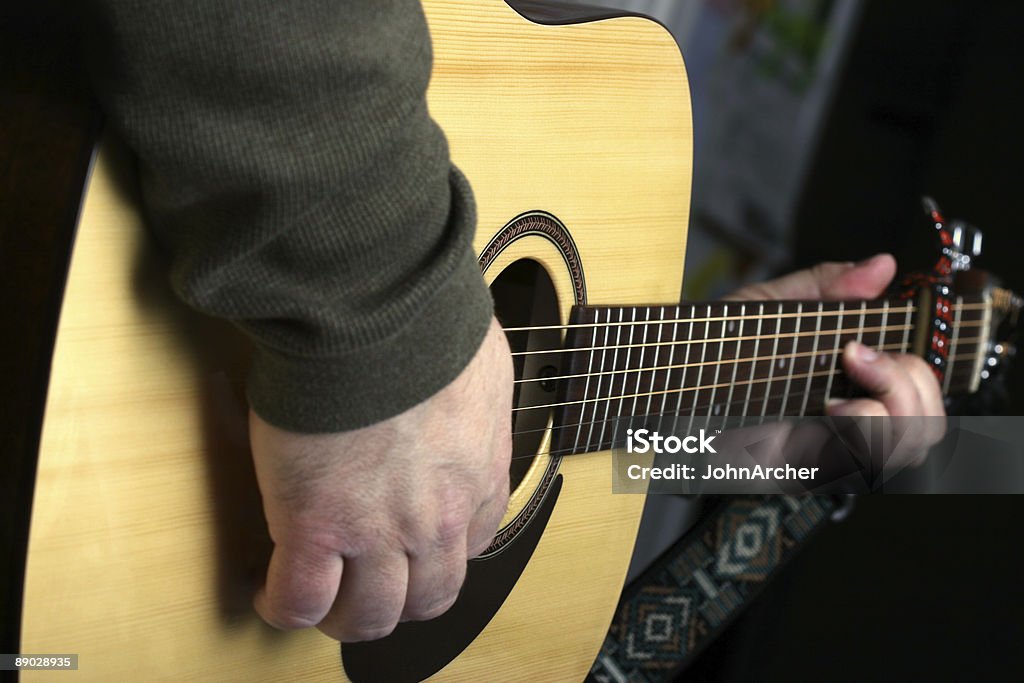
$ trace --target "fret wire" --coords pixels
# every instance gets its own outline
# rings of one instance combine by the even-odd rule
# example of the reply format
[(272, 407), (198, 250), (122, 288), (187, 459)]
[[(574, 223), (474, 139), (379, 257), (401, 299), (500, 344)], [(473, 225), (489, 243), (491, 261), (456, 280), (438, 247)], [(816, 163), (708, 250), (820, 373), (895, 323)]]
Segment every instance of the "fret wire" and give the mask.
[[(671, 368), (674, 360), (674, 352), (677, 345), (669, 345), (669, 368), (666, 373), (665, 380), (666, 387), (671, 386), (671, 378), (672, 372)], [(671, 335), (671, 339), (675, 340), (678, 336), (678, 321), (673, 321), (673, 325)], [(662, 400), (661, 415), (666, 412), (668, 394), (664, 394)], [(675, 317), (679, 318), (680, 312), (677, 312)]]
[[(757, 327), (755, 335), (755, 345), (754, 354), (756, 357), (759, 353), (759, 347), (762, 330), (764, 303), (759, 303), (759, 314), (757, 317)], [(752, 389), (752, 383), (748, 383), (745, 401), (745, 408), (741, 420), (740, 427), (744, 426), (749, 412)], [(751, 366), (751, 373), (750, 377), (753, 378), (756, 372), (756, 360)]]
[[(865, 311), (865, 304), (862, 302), (858, 326), (858, 332), (855, 340), (858, 344), (863, 343), (864, 325), (866, 316)], [(854, 389), (853, 383), (847, 383), (846, 397), (850, 399), (853, 395)]]
[[(788, 395), (793, 376), (796, 370), (796, 362), (790, 363), (790, 373), (787, 377), (784, 390), (784, 395), (780, 410), (779, 418), (781, 419), (784, 415), (788, 400)], [(794, 334), (792, 353), (796, 354), (797, 343), (798, 337)], [(796, 321), (796, 326), (794, 332), (799, 333), (801, 318), (797, 316)], [(798, 312), (802, 313), (803, 302), (798, 304)], [(812, 370), (809, 367), (809, 372)]]
[(883, 307), (884, 310), (882, 316), (880, 338), (878, 343), (880, 346), (884, 346), (888, 332), (887, 326), (888, 322), (889, 304), (887, 299)]
[[(687, 332), (686, 353), (684, 359), (684, 364), (683, 373), (680, 385), (685, 387), (691, 348), (692, 348), (692, 340), (694, 323), (690, 322)], [(677, 400), (676, 418), (673, 423), (673, 431), (678, 425), (678, 419), (682, 413), (682, 402), (683, 394), (679, 393)], [(695, 313), (695, 309), (691, 306), (691, 319)]]
[[(640, 382), (643, 381), (643, 371), (637, 371), (637, 391), (640, 391)], [(650, 413), (650, 403), (652, 396), (647, 396), (647, 407), (643, 412), (644, 416)], [(657, 353), (661, 348), (658, 346), (654, 346), (654, 364), (657, 365)], [(658, 333), (657, 340), (662, 342), (662, 334)], [(647, 334), (647, 330), (648, 326), (644, 325), (644, 334)], [(643, 356), (640, 359), (640, 366), (643, 367)], [(650, 390), (654, 391), (653, 381), (652, 379)], [(649, 313), (650, 309), (648, 307), (648, 318), (650, 317)], [(653, 378), (654, 373), (651, 373), (651, 377)]]
[[(822, 322), (821, 313), (823, 304), (819, 301), (818, 306), (818, 314), (816, 318), (815, 334), (812, 349), (810, 356), (809, 370), (813, 369), (815, 360), (818, 350), (818, 346), (820, 341), (821, 323)], [(809, 397), (812, 377), (809, 375), (805, 386), (804, 393), (799, 415), (803, 416), (806, 412), (806, 409)]]
[[(602, 351), (601, 358), (599, 366), (603, 372), (606, 366), (608, 339), (611, 329), (610, 325), (605, 327), (605, 347)], [(593, 423), (588, 432), (587, 444), (588, 450), (592, 448), (593, 430)], [(600, 398), (601, 392), (601, 386), (603, 377), (599, 377), (597, 385), (595, 389), (595, 395)], [(593, 408), (593, 414), (596, 421), (597, 411), (599, 407), (595, 402)], [(608, 310), (608, 322), (611, 323), (611, 309)]]
[[(736, 344), (735, 361), (733, 364), (733, 371), (723, 419), (723, 423), (728, 418), (733, 396), (741, 354), (742, 341), (738, 339)], [(743, 327), (743, 315), (745, 315), (745, 304), (741, 304), (741, 314), (738, 333), (738, 336), (742, 337)]]
[[(651, 371), (650, 391), (653, 392), (655, 389), (655, 383), (656, 373)], [(648, 397), (647, 406), (643, 414), (649, 414), (651, 410), (651, 406), (653, 395)], [(658, 334), (657, 338), (659, 342), (662, 340), (663, 334), (663, 323), (659, 323), (658, 330)], [(660, 351), (660, 347), (657, 347), (654, 352), (653, 361), (656, 365), (657, 364)], [(664, 318), (664, 307), (660, 309), (662, 318)]]
[[(633, 308), (631, 312), (629, 332), (630, 343), (632, 343), (636, 332), (640, 326), (637, 320), (637, 309)], [(628, 349), (626, 357), (626, 365), (627, 369), (631, 367), (631, 363), (632, 349)], [(623, 408), (625, 399), (620, 399), (617, 412), (621, 415), (625, 413)], [(631, 379), (629, 374), (625, 374), (623, 380), (623, 391)], [(638, 391), (639, 387), (639, 380), (637, 380), (636, 387), (633, 392)], [(638, 362), (638, 367), (642, 367), (642, 363)]]
[[(830, 398), (833, 381), (839, 356), (839, 346), (841, 335), (836, 333), (835, 338), (835, 344), (832, 356), (832, 361), (826, 386), (824, 394), (824, 400), (826, 404)], [(844, 327), (844, 315), (837, 319), (837, 329)], [(841, 313), (845, 313), (845, 304), (841, 301), (840, 306)]]
[(905, 327), (904, 331), (902, 347), (903, 351), (905, 352), (909, 351), (910, 347), (909, 337), (912, 326), (911, 322), (912, 318), (912, 312), (908, 309), (905, 314), (904, 327)]
[[(609, 382), (609, 396), (614, 392), (615, 376), (617, 368), (618, 347), (612, 355), (612, 373)], [(605, 417), (606, 421), (602, 424), (601, 433), (598, 439), (598, 449), (603, 445), (605, 428), (607, 425), (607, 420), (609, 412), (613, 399), (609, 398), (605, 403)], [(618, 346), (621, 336), (622, 326), (616, 327), (616, 346)], [(626, 378), (629, 373), (623, 372), (623, 389), (624, 391)], [(619, 320), (622, 321), (623, 313), (623, 309), (619, 309)], [(628, 361), (626, 368), (628, 372)]]
[[(775, 360), (772, 360), (769, 366), (769, 371), (768, 382), (765, 387), (765, 396), (762, 403), (760, 424), (763, 424), (765, 417), (766, 417), (771, 385), (774, 376), (775, 364)], [(781, 322), (777, 318), (776, 327), (776, 334), (774, 335), (772, 355), (773, 359), (778, 355), (779, 331), (781, 328)], [(783, 304), (779, 303), (781, 313)]]
[[(544, 350), (539, 350), (510, 353), (512, 357), (530, 355), (560, 353), (568, 351), (587, 351), (592, 349), (586, 347), (561, 347)], [(630, 344), (634, 347), (645, 346), (649, 347), (658, 346), (667, 346), (673, 344), (702, 343), (715, 343), (723, 340), (718, 338), (710, 338), (701, 340), (685, 341), (671, 341), (643, 344)], [(834, 330), (839, 333), (856, 332), (857, 328)], [(862, 332), (871, 332), (878, 331), (879, 327), (863, 328)], [(812, 336), (813, 332), (808, 331), (797, 334), (797, 336), (804, 337)], [(593, 351), (598, 350), (616, 348), (613, 346), (594, 347)], [(748, 341), (755, 338), (752, 336), (742, 337), (742, 341)], [(793, 333), (780, 334), (780, 337), (790, 337)], [(971, 325), (964, 323), (964, 327), (977, 326), (981, 325)], [(765, 335), (765, 338), (771, 338), (776, 335)]]
[(710, 330), (711, 305), (707, 305), (707, 315), (704, 322), (705, 326), (704, 337), (705, 341), (702, 344), (700, 366), (699, 364), (697, 383), (698, 388), (696, 393), (694, 394), (687, 431), (687, 433), (691, 433), (694, 420), (696, 415), (697, 405), (704, 369), (708, 341), (707, 340)]
[[(584, 388), (584, 396), (589, 395), (590, 376), (593, 371), (594, 351), (596, 344), (597, 325), (592, 328), (592, 347), (590, 353), (588, 372)], [(578, 446), (581, 433), (584, 416), (584, 407), (581, 405), (580, 414), (580, 423), (577, 427), (577, 433), (575, 442)], [(599, 310), (595, 315), (595, 320), (601, 316)], [(517, 410), (513, 408), (513, 413)]]
[[(644, 324), (643, 326), (643, 333), (642, 344), (640, 348), (640, 355), (638, 359), (638, 367), (643, 367), (644, 362), (643, 359), (644, 353), (646, 349), (648, 325)], [(636, 381), (636, 392), (640, 392), (640, 384), (643, 373), (638, 371)], [(638, 396), (633, 396), (633, 407), (631, 411), (631, 415), (637, 415), (637, 408), (636, 410)], [(646, 308), (646, 319), (649, 320), (650, 309)]]
[[(713, 384), (718, 384), (722, 362), (722, 352), (723, 354), (727, 330), (726, 318), (728, 318), (728, 304), (726, 303), (724, 307), (722, 326), (722, 330), (720, 334), (722, 341), (719, 342), (718, 357), (715, 366), (715, 373), (713, 381), (712, 379)], [(710, 429), (710, 422), (714, 409), (715, 400), (717, 393), (717, 388), (712, 388), (712, 393), (709, 402), (709, 407), (707, 416), (705, 422), (705, 429)]]

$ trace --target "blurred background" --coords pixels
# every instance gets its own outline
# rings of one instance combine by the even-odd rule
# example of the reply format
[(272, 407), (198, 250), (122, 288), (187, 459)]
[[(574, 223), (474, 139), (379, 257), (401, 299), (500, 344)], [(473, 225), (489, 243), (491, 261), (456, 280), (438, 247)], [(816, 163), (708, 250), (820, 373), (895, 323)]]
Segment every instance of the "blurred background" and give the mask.
[[(683, 295), (689, 301), (717, 297), (744, 283), (827, 260), (858, 260), (883, 250), (896, 254), (903, 271), (926, 269), (936, 258), (934, 239), (922, 217), (920, 196), (935, 196), (949, 218), (962, 218), (985, 231), (984, 252), (976, 262), (1017, 292), (1024, 290), (1024, 273), (1016, 250), (1024, 246), (1019, 204), (1024, 182), (1020, 129), (1024, 118), (1024, 51), (1018, 34), (1024, 25), (1024, 3), (1001, 0), (633, 0), (587, 0), (587, 4), (619, 8), (652, 16), (671, 29), (687, 63), (694, 111), (695, 158), (692, 212)], [(1023, 499), (1011, 496), (892, 496), (860, 499), (852, 516), (814, 539), (752, 605), (734, 627), (693, 664), (681, 680), (710, 681), (783, 680), (1001, 680), (1024, 671), (1024, 589), (1020, 575)], [(638, 549), (637, 566), (655, 556), (680, 533), (685, 503), (658, 495), (652, 498)], [(1024, 414), (1024, 373), (1019, 362), (1008, 376), (1009, 400), (970, 405), (964, 410)]]

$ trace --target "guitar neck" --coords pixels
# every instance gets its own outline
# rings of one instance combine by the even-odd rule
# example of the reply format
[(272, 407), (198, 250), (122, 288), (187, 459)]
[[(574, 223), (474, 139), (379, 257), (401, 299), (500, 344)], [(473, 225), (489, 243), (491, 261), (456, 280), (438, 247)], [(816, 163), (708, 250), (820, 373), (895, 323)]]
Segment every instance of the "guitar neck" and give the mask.
[[(841, 358), (844, 345), (855, 340), (879, 351), (922, 354), (927, 337), (916, 332), (920, 329), (917, 302), (904, 300), (824, 302), (791, 301), (698, 303), (673, 306), (610, 307), (584, 306), (575, 308), (567, 331), (564, 392), (555, 419), (555, 449), (568, 453), (589, 452), (611, 448), (615, 420), (627, 417), (676, 416), (689, 419), (690, 429), (722, 425), (729, 417), (758, 423), (783, 417), (822, 414), (827, 400), (854, 396), (856, 390), (844, 373)], [(984, 358), (988, 305), (978, 296), (955, 299), (948, 361), (942, 387), (944, 395), (971, 390)]]

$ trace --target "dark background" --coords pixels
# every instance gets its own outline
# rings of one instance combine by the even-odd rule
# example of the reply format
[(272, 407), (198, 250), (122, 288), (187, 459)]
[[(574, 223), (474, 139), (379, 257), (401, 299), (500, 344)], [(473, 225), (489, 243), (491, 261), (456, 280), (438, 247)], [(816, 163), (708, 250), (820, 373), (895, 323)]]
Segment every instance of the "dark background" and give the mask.
[[(935, 258), (920, 217), (920, 195), (936, 196), (948, 217), (962, 217), (985, 230), (985, 249), (977, 265), (993, 272), (1018, 293), (1024, 289), (1019, 250), (1023, 245), (1020, 206), (1024, 189), (1022, 146), (1024, 50), (1020, 42), (1024, 2), (873, 1), (867, 2), (799, 205), (792, 258), (797, 268), (825, 260), (849, 260), (883, 251), (895, 252), (901, 263), (922, 265)], [(728, 632), (689, 668), (681, 680), (710, 681), (785, 680), (999, 680), (1019, 677), (1024, 669), (1024, 593), (1020, 560), (1022, 499), (1015, 496), (882, 496), (859, 499), (852, 517), (827, 529), (808, 545)], [(1010, 374), (1011, 399), (1001, 411), (1024, 415), (1024, 383), (1019, 362)]]

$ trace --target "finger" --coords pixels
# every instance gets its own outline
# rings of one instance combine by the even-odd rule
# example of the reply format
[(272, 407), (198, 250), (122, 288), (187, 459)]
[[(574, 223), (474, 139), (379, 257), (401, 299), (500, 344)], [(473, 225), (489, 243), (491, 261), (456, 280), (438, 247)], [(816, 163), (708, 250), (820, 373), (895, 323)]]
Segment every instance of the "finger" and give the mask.
[(725, 299), (770, 300), (807, 299), (839, 300), (843, 299), (874, 298), (880, 295), (892, 280), (896, 270), (895, 258), (888, 254), (879, 254), (858, 263), (824, 263), (766, 282), (745, 287)]
[(451, 542), (418, 555), (409, 557), (409, 586), (401, 619), (419, 621), (436, 618), (448, 610), (456, 600), (465, 578), (467, 559), (465, 539), (455, 542)]
[(408, 561), (404, 553), (390, 553), (383, 555), (369, 555), (346, 559), (345, 575), (334, 603), (326, 617), (317, 625), (324, 634), (343, 642), (352, 642), (374, 640), (385, 637), (392, 632), (399, 621), (406, 598), (408, 575)]
[(826, 406), (826, 415), (833, 417), (888, 417), (888, 412), (883, 404), (877, 400), (869, 399), (831, 399)]
[(935, 375), (925, 361), (917, 357), (903, 356), (901, 360), (908, 371), (914, 383), (921, 398), (923, 420), (925, 428), (922, 438), (925, 446), (930, 448), (942, 439), (946, 431), (945, 408), (939, 383)]
[(844, 368), (851, 380), (871, 394), (874, 399), (882, 403), (889, 415), (898, 416), (922, 415), (921, 401), (917, 386), (904, 366), (892, 355), (878, 352), (852, 340), (845, 346), (842, 360)]
[(908, 466), (917, 466), (922, 463), (927, 453), (927, 449), (922, 447), (923, 440), (918, 433), (920, 429), (923, 418), (915, 417), (892, 418), (882, 402), (872, 399), (832, 399), (826, 406), (826, 414), (832, 417), (851, 417), (855, 418), (878, 417), (885, 418), (886, 428), (889, 432), (888, 448), (883, 453), (883, 465), (891, 474)]
[(269, 624), (280, 629), (300, 629), (318, 624), (329, 611), (336, 597), (344, 566), (342, 557), (328, 548), (308, 543), (296, 544), (279, 544), (275, 546), (269, 565), (266, 584), (254, 597), (254, 606), (258, 614)]

